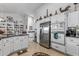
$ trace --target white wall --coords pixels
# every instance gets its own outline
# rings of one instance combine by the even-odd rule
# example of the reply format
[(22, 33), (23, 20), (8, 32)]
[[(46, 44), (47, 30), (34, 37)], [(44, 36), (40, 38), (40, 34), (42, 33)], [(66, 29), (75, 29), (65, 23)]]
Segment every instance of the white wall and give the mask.
[(25, 27), (24, 25), (24, 31), (27, 31), (28, 19), (28, 15), (22, 15), (22, 16), (24, 23)]
[(15, 13), (4, 13), (0, 12), (0, 16), (5, 18), (6, 20), (6, 16), (12, 16), (15, 21), (22, 21), (24, 25), (24, 30), (27, 31), (26, 29), (27, 21), (27, 15), (22, 15)]
[(18, 21), (22, 21), (23, 19), (19, 14), (11, 13), (0, 13), (0, 16), (5, 18), (6, 20), (6, 16), (12, 16), (15, 21), (17, 20)]
[[(51, 12), (54, 16), (54, 14), (57, 9), (58, 14), (61, 14), (59, 10), (60, 6), (61, 7), (64, 9), (67, 5), (68, 7), (68, 5), (72, 7), (69, 9), (69, 12), (73, 12), (75, 9), (74, 10), (75, 6), (71, 3), (47, 3), (45, 4), (39, 8), (37, 10), (35, 13), (35, 20), (39, 18), (41, 16), (46, 16), (46, 9), (48, 9), (49, 15)], [(38, 36), (37, 40), (39, 44), (39, 35), (36, 35)], [(78, 8), (79, 5), (77, 5), (77, 10), (79, 10), (79, 6)], [(36, 27), (38, 22), (37, 22), (35, 27)], [(37, 31), (38, 33), (36, 34), (39, 34), (39, 31)], [(40, 21), (39, 20), (39, 22), (40, 22)]]
[(27, 27), (28, 27), (27, 30), (29, 31), (30, 26), (32, 26), (32, 31), (33, 29), (34, 21), (35, 21), (33, 16), (30, 16), (29, 14), (28, 18), (27, 22), (28, 20)]
[[(54, 14), (56, 10), (58, 10), (56, 11), (60, 14), (59, 8), (62, 7), (63, 9), (67, 6), (69, 5), (70, 7), (71, 5), (70, 12), (74, 11), (74, 7), (73, 3), (47, 3), (45, 4), (39, 8), (37, 10), (35, 13), (35, 19), (37, 19), (41, 16), (45, 16), (46, 14), (46, 9), (48, 9), (49, 13), (50, 13)], [(77, 7), (78, 11), (79, 9), (79, 4)]]

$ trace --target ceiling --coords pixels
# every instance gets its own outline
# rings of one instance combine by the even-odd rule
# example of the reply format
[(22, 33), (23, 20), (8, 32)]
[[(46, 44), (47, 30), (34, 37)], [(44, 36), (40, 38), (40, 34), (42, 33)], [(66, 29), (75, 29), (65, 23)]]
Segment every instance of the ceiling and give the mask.
[(29, 15), (27, 14), (33, 14), (34, 12), (34, 10), (35, 12), (37, 8), (38, 9), (41, 5), (42, 7), (43, 3), (0, 3), (0, 12), (7, 13), (14, 13), (25, 14)]

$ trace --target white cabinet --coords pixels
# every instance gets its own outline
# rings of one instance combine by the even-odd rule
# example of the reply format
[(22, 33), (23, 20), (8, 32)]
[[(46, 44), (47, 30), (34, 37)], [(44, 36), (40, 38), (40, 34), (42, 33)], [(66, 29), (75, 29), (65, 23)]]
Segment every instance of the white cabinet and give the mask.
[(40, 31), (40, 21), (37, 21), (37, 23), (35, 23), (35, 27), (36, 25), (35, 29), (38, 31), (36, 31), (37, 35), (36, 34), (37, 38), (37, 42), (39, 43), (39, 39)]
[(61, 15), (56, 15), (51, 17), (51, 23), (62, 22), (64, 22), (66, 19), (66, 15), (64, 14), (59, 14)]
[(2, 56), (2, 51), (3, 49), (2, 44), (2, 40), (0, 40), (0, 56)]
[(10, 52), (14, 52), (14, 37), (11, 37), (9, 41), (10, 41)]
[(70, 13), (68, 15), (68, 27), (76, 27), (74, 26), (79, 25), (79, 12), (77, 10), (76, 12)]
[(77, 45), (71, 44), (67, 44), (66, 47), (66, 53), (71, 55), (78, 56), (79, 52), (79, 49)]
[(28, 47), (28, 42), (27, 38), (29, 37), (23, 36), (20, 38), (20, 45), (21, 49)]
[(3, 55), (4, 56), (9, 54), (10, 52), (10, 38), (5, 38), (1, 41), (3, 41), (2, 45), (3, 49), (2, 51)]
[(0, 56), (2, 56), (2, 45), (0, 45)]
[(14, 51), (18, 50), (19, 48), (20, 50), (20, 41), (19, 37), (14, 37)]
[(5, 56), (11, 53), (10, 50), (10, 46), (4, 44), (2, 54), (3, 52), (3, 56)]
[(79, 38), (70, 37), (66, 37), (66, 53), (70, 55), (78, 56), (79, 54), (79, 45), (78, 47), (79, 43)]
[(65, 52), (65, 46), (54, 43), (51, 43), (51, 47), (61, 52)]
[(0, 41), (0, 56), (4, 56), (9, 55), (9, 54), (14, 52), (28, 47), (28, 36), (17, 36), (15, 37), (5, 38), (1, 40)]

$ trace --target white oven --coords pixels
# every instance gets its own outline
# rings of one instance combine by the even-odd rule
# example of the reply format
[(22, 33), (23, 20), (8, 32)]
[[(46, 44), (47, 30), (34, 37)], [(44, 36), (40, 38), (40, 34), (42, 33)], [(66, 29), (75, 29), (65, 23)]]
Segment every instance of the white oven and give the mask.
[(65, 42), (64, 43), (65, 39), (64, 32), (52, 32), (51, 37), (51, 42), (58, 43), (59, 44), (63, 44), (64, 46)]

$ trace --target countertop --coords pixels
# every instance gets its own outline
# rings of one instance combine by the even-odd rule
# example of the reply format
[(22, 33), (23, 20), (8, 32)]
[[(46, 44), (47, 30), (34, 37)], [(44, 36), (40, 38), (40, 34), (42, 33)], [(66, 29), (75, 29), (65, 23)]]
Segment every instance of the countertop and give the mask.
[(20, 35), (15, 35), (4, 37), (0, 37), (0, 39), (8, 38), (12, 37), (23, 36), (28, 36), (30, 34), (24, 34)]
[(67, 36), (65, 37), (75, 38), (79, 38), (79, 37)]

